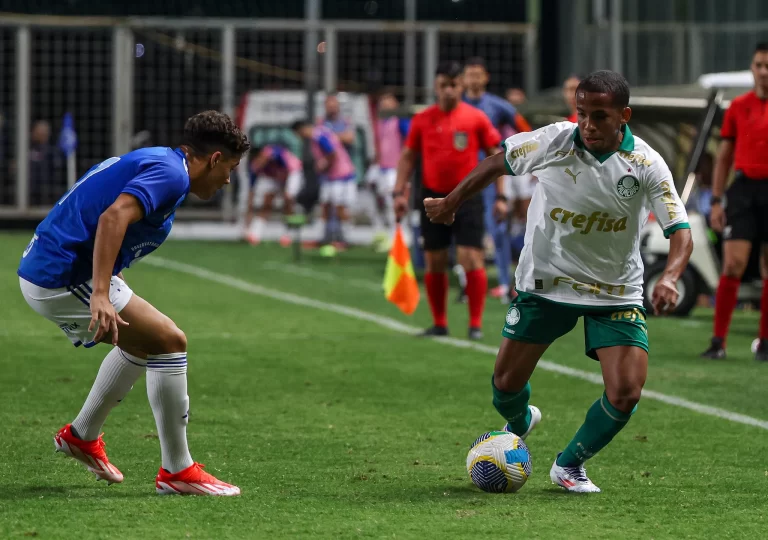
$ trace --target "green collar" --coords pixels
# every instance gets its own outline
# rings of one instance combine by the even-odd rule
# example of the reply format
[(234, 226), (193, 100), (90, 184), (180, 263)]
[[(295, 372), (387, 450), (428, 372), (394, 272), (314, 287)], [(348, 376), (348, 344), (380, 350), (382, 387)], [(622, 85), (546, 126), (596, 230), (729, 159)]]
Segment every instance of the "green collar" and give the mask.
[[(572, 138), (576, 146), (587, 151), (601, 163), (604, 163), (615, 152), (610, 152), (603, 154), (597, 154), (587, 149), (583, 144), (578, 127), (575, 127)], [(625, 124), (622, 128), (623, 135), (624, 135), (621, 143), (617, 151), (632, 152), (635, 146), (634, 137), (628, 125)]]

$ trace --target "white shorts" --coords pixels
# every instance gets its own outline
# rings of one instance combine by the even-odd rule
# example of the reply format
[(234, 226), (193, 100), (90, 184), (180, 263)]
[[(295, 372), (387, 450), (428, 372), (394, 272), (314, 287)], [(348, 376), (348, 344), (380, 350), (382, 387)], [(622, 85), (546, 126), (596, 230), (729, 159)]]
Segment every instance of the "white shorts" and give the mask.
[(254, 197), (254, 202), (258, 207), (262, 204), (266, 195), (271, 194), (271, 195), (282, 194), (294, 200), (301, 189), (303, 182), (303, 173), (300, 171), (296, 171), (289, 174), (284, 184), (276, 179), (265, 176), (260, 176), (255, 184)]
[(320, 203), (324, 204), (329, 203), (335, 206), (342, 206), (348, 208), (352, 207), (356, 198), (357, 188), (356, 178), (344, 180), (333, 180), (323, 179), (320, 187), (319, 196)]
[[(88, 328), (91, 320), (91, 314), (89, 301), (92, 290), (92, 281), (76, 287), (69, 287), (54, 289), (46, 289), (33, 284), (23, 278), (19, 278), (20, 285), (23, 296), (32, 309), (58, 326), (76, 347), (82, 345), (87, 348), (96, 345), (93, 340), (96, 330), (89, 332)], [(123, 310), (133, 296), (133, 292), (121, 278), (113, 276), (110, 282), (109, 298), (117, 313)]]
[(377, 194), (384, 196), (390, 196), (393, 194), (396, 183), (397, 173), (396, 169), (392, 168), (388, 169), (380, 169), (377, 181)]

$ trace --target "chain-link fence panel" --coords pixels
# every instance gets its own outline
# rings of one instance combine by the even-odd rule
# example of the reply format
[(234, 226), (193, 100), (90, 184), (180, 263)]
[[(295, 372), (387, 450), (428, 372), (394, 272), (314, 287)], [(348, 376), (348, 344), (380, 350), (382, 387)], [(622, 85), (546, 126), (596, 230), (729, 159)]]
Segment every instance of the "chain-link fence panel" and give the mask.
[(16, 33), (14, 29), (8, 28), (0, 28), (0, 207), (9, 207), (15, 205), (16, 183), (13, 172), (16, 147), (15, 143), (16, 79)]

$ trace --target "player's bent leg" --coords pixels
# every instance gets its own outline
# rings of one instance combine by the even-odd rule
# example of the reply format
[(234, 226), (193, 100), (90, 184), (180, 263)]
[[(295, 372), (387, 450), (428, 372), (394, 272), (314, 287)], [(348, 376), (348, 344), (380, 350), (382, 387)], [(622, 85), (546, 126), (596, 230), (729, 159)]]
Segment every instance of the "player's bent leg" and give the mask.
[(482, 339), (482, 323), (488, 285), (487, 275), (484, 266), (484, 254), (482, 250), (471, 246), (457, 245), (457, 257), (459, 264), (465, 269), (467, 282), (466, 291), (468, 300), (469, 320), (469, 328), (468, 335), (469, 339), (477, 340)]
[(192, 460), (188, 447), (186, 433), (189, 416), (189, 399), (187, 393), (187, 342), (185, 334), (166, 316), (140, 297), (135, 295), (121, 313), (121, 317), (129, 324), (119, 335), (118, 343), (121, 347), (146, 356), (147, 366), (147, 393), (155, 419), (161, 446), (162, 465), (156, 478), (156, 489), (159, 494), (239, 495), (239, 488), (220, 481), (202, 470), (202, 466)]
[(647, 375), (648, 353), (641, 347), (629, 345), (620, 345), (598, 349), (597, 354), (600, 361), (605, 385), (605, 392), (588, 410), (585, 421), (563, 452), (559, 454), (551, 470), (551, 480), (570, 491), (579, 492), (599, 492), (600, 490), (588, 477), (583, 463), (610, 443), (613, 438), (625, 427), (636, 409)]
[(541, 413), (538, 408), (529, 404), (531, 389), (529, 380), (539, 360), (549, 346), (547, 343), (532, 343), (510, 339), (504, 337), (497, 356), (492, 380), (493, 400), (494, 407), (508, 423), (501, 429), (517, 434), (524, 440), (541, 420)]

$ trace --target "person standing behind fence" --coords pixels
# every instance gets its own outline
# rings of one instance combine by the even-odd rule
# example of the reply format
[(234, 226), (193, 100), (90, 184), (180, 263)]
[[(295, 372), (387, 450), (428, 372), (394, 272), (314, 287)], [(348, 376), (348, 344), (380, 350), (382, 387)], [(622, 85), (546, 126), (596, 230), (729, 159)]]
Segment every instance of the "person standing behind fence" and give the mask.
[[(723, 234), (723, 268), (716, 295), (714, 325), (710, 346), (701, 356), (712, 359), (723, 359), (726, 355), (725, 345), (732, 314), (737, 304), (741, 279), (749, 262), (751, 250), (756, 246), (761, 249), (763, 287), (759, 331), (759, 345), (754, 357), (759, 361), (768, 361), (768, 250), (768, 238), (768, 110), (765, 103), (768, 98), (768, 41), (757, 45), (753, 55), (751, 67), (755, 86), (753, 90), (733, 100), (725, 113), (721, 130), (722, 139), (717, 154), (712, 190), (710, 218), (712, 229)], [(736, 174), (732, 184), (724, 190), (732, 165)]]
[[(332, 131), (322, 126), (313, 126), (308, 120), (298, 120), (292, 126), (293, 131), (301, 138), (310, 142), (316, 168), (320, 181), (319, 201), (323, 206), (323, 221), (326, 234), (320, 244), (326, 245), (333, 243), (337, 249), (346, 249), (348, 236), (349, 210), (354, 202), (356, 193), (355, 174), (354, 166), (348, 153), (341, 141)], [(328, 235), (328, 221), (333, 211), (339, 220), (339, 229), (333, 237)]]
[(395, 115), (399, 105), (397, 98), (391, 91), (384, 91), (378, 98), (378, 117), (375, 122), (377, 150), (373, 165), (369, 168), (369, 181), (375, 185), (377, 215), (373, 216), (375, 232), (374, 241), (378, 251), (389, 251), (396, 224), (394, 209), (393, 193), (396, 181), (396, 169), (409, 128), (409, 120)]
[[(420, 199), (443, 196), (452, 191), (478, 162), (481, 148), (488, 154), (499, 153), (501, 137), (486, 115), (461, 100), (463, 88), (461, 63), (453, 61), (440, 63), (436, 72), (435, 87), (438, 102), (413, 117), (406, 142), (397, 167), (397, 181), (394, 192), (396, 217), (401, 218), (409, 211), (409, 185), (417, 155), (422, 157), (422, 187)], [(481, 328), (487, 290), (487, 277), (484, 265), (483, 240), (484, 235), (483, 202), (481, 195), (468, 201), (456, 214), (454, 223), (446, 225), (432, 223), (428, 218), (422, 204), (421, 232), (426, 259), (425, 283), (434, 325), (424, 332), (423, 336), (444, 336), (448, 334), (447, 311), (449, 248), (455, 240), (458, 261), (466, 270), (469, 316), (469, 339), (482, 339)], [(505, 215), (507, 211), (505, 200), (497, 200), (495, 204), (497, 215)]]
[[(488, 117), (495, 128), (499, 129), (503, 126), (509, 126), (517, 132), (530, 131), (530, 126), (511, 104), (502, 98), (486, 92), (489, 76), (483, 59), (479, 57), (473, 57), (468, 60), (464, 68), (464, 76), (466, 87), (466, 91), (463, 98), (465, 102), (481, 110)], [(491, 291), (491, 296), (502, 299), (502, 302), (507, 303), (510, 287), (511, 241), (508, 222), (505, 218), (499, 221), (493, 216), (494, 202), (497, 198), (506, 200), (506, 196), (503, 191), (497, 190), (495, 185), (491, 184), (483, 193), (485, 227), (492, 236), (495, 250), (495, 261), (497, 268), (499, 285)], [(481, 151), (483, 159), (485, 154)]]
[(578, 123), (578, 116), (576, 102), (576, 90), (580, 84), (581, 78), (575, 75), (571, 75), (563, 82), (563, 99), (568, 107), (569, 113), (567, 120), (573, 123)]

